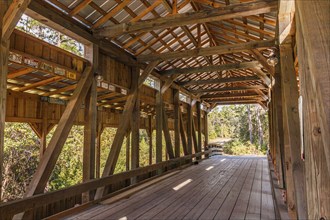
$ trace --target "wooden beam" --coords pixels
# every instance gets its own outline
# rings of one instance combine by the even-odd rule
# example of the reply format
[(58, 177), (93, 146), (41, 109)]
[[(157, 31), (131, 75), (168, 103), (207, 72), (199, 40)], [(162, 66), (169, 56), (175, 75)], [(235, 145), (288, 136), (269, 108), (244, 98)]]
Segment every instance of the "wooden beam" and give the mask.
[(64, 78), (61, 76), (54, 76), (56, 77), (52, 77), (48, 79), (39, 81), (40, 82), (33, 83), (29, 85), (21, 87), (16, 91), (20, 91), (20, 92), (36, 88), (37, 87), (42, 86), (55, 82), (62, 80)]
[(144, 82), (154, 69), (159, 63), (161, 61), (152, 61), (152, 63), (151, 61), (140, 76), (138, 80), (138, 84), (139, 86), (143, 84)]
[(74, 84), (74, 85), (67, 86), (53, 91), (47, 92), (41, 95), (44, 96), (51, 96), (57, 94), (61, 94), (59, 93), (70, 91), (75, 89), (77, 85), (78, 84)]
[(196, 133), (195, 120), (193, 116), (192, 118), (192, 138), (194, 149), (194, 153), (197, 153), (199, 151), (198, 147), (198, 143), (196, 135)]
[(179, 111), (180, 123), (180, 132), (182, 144), (183, 149), (185, 157), (186, 155), (190, 155), (189, 154), (187, 146), (187, 139), (185, 130), (184, 125), (183, 119), (181, 111)]
[(91, 0), (85, 0), (81, 1), (78, 5), (73, 8), (73, 10), (69, 13), (71, 17), (72, 16), (73, 16), (77, 14), (83, 9), (90, 3), (93, 1)]
[(192, 154), (192, 144), (193, 146), (192, 140), (193, 136), (192, 138), (192, 117), (193, 119), (192, 110), (192, 106), (189, 104), (188, 103), (187, 110), (187, 146), (188, 154)]
[(130, 131), (127, 131), (126, 136), (126, 171), (130, 170), (130, 153), (131, 155), (130, 150)]
[(268, 64), (266, 59), (259, 50), (255, 49), (252, 49), (251, 52), (254, 56), (260, 63), (268, 72), (269, 73), (273, 76), (275, 75), (275, 68), (271, 66)]
[[(83, 182), (85, 182), (95, 178), (95, 149), (96, 145), (97, 119), (97, 92), (96, 79), (93, 77), (91, 85), (85, 99), (85, 106), (84, 117), (85, 121), (84, 132), (83, 160)], [(83, 202), (89, 202), (93, 197), (92, 192), (85, 192), (82, 197)]]
[(196, 109), (197, 113), (197, 132), (198, 140), (197, 144), (198, 148), (198, 152), (201, 152), (202, 148), (202, 138), (201, 133), (202, 135), (201, 130), (201, 104), (202, 103), (198, 102), (196, 104), (197, 111)]
[(280, 47), (281, 61), (282, 93), (283, 106), (284, 122), (283, 124), (286, 132), (284, 132), (285, 140), (285, 148), (287, 149), (286, 154), (288, 153), (288, 159), (286, 159), (286, 165), (289, 166), (288, 174), (292, 175), (293, 183), (294, 187), (292, 188), (294, 191), (295, 205), (298, 219), (307, 219), (307, 210), (305, 184), (304, 167), (304, 163), (301, 159), (300, 154), (301, 149), (300, 148), (301, 141), (300, 138), (300, 132), (298, 106), (298, 100), (299, 94), (298, 87), (298, 83), (296, 79), (296, 74), (294, 69), (293, 60), (293, 53), (292, 49), (291, 44), (281, 44)]
[[(127, 99), (121, 117), (121, 122), (118, 127), (114, 138), (111, 147), (103, 172), (102, 177), (108, 176), (113, 174), (115, 169), (116, 164), (119, 156), (123, 141), (130, 123), (130, 119), (133, 111), (138, 94), (138, 88), (142, 86), (142, 84), (137, 84), (138, 80), (135, 80), (136, 83), (132, 83), (130, 91), (127, 97)], [(95, 196), (95, 199), (99, 199), (102, 198), (105, 191), (104, 187), (97, 189)], [(135, 68), (131, 68), (131, 73), (132, 77), (138, 75), (137, 69)], [(143, 72), (142, 75), (146, 74), (148, 73)]]
[(12, 79), (18, 77), (22, 75), (24, 75), (33, 71), (35, 70), (31, 68), (23, 68), (21, 69), (20, 69), (13, 71), (9, 73), (8, 74), (7, 78), (10, 79)]
[(157, 61), (155, 60), (164, 61), (174, 59), (186, 58), (202, 56), (208, 56), (217, 54), (218, 55), (248, 51), (252, 49), (261, 48), (266, 48), (275, 46), (275, 42), (272, 38), (272, 40), (256, 41), (252, 41), (244, 43), (235, 44), (227, 45), (216, 46), (205, 48), (200, 48), (188, 50), (180, 51), (168, 52), (159, 54), (155, 54), (141, 55), (137, 57), (138, 61), (140, 62)]
[(46, 185), (53, 169), (60, 154), (63, 146), (70, 131), (77, 114), (92, 82), (93, 75), (91, 71), (92, 67), (91, 66), (87, 66), (78, 83), (77, 87), (72, 96), (65, 110), (51, 139), (43, 157), (39, 164), (35, 173), (24, 196), (24, 197), (28, 197), (43, 192)]
[(8, 67), (9, 45), (9, 41), (5, 38), (3, 37), (5, 30), (3, 27), (3, 22), (7, 6), (6, 2), (2, 1), (0, 1), (0, 55), (0, 203), (2, 200), (1, 196), (2, 194), (3, 167), (4, 151), (4, 136), (5, 122), (6, 114), (7, 92), (7, 81)]
[(236, 4), (224, 7), (220, 9), (216, 9), (200, 11), (196, 12), (191, 12), (183, 14), (177, 14), (172, 16), (164, 17), (137, 22), (131, 23), (131, 22), (114, 25), (102, 28), (95, 31), (95, 35), (99, 37), (113, 37), (118, 36), (124, 34), (146, 32), (154, 30), (163, 29), (180, 26), (189, 25), (200, 23), (212, 22), (222, 20), (230, 19), (239, 17), (266, 13), (271, 12), (276, 10), (278, 6), (276, 1), (260, 1), (256, 2)]
[(211, 99), (211, 100), (215, 99), (224, 98), (237, 98), (254, 97), (259, 95), (254, 92), (246, 93), (241, 94), (241, 93), (224, 94), (220, 94), (206, 95), (201, 96), (201, 100), (206, 100), (206, 101)]
[(249, 100), (240, 100), (228, 101), (214, 102), (217, 103), (219, 105), (226, 105), (241, 104), (259, 104), (258, 101), (259, 100), (253, 99)]
[(153, 134), (152, 121), (152, 117), (153, 116), (149, 115), (148, 120), (148, 129), (149, 145), (149, 165), (151, 165), (153, 161), (152, 162), (153, 156), (152, 150), (153, 148)]
[(168, 118), (165, 111), (164, 104), (162, 109), (163, 123), (163, 129), (165, 140), (166, 145), (167, 153), (169, 157), (169, 159), (173, 159), (174, 158), (173, 145), (172, 146), (171, 136), (169, 131), (168, 122)]
[(256, 68), (252, 68), (252, 69), (256, 74), (263, 82), (267, 87), (271, 87), (271, 79), (266, 75), (268, 74), (264, 73), (261, 69)]
[(162, 161), (162, 138), (163, 120), (163, 115), (162, 117), (163, 112), (162, 107), (163, 109), (163, 103), (162, 96), (160, 91), (159, 90), (156, 94), (156, 153), (156, 163), (158, 163)]
[[(131, 169), (135, 169), (139, 167), (139, 141), (140, 134), (139, 136), (140, 122), (140, 101), (139, 97), (140, 95), (138, 93), (137, 97), (132, 113), (130, 122), (131, 128)], [(135, 80), (137, 80), (139, 76), (138, 75), (132, 77), (132, 82)], [(138, 72), (138, 69), (135, 71)], [(133, 182), (134, 183), (136, 180), (133, 181)]]
[(92, 29), (98, 28), (98, 27), (102, 25), (106, 22), (112, 17), (116, 15), (121, 10), (126, 6), (127, 6), (127, 4), (131, 3), (131, 0), (123, 0), (122, 2), (115, 7), (109, 12), (104, 16), (102, 17), (93, 24)]
[(204, 89), (192, 90), (191, 92), (195, 93), (196, 94), (206, 93), (213, 92), (218, 92), (235, 91), (245, 91), (260, 89), (266, 89), (265, 87), (261, 86), (242, 86), (238, 87), (226, 87), (220, 88), (208, 89)]
[[(317, 116), (320, 123), (320, 133), (322, 138), (328, 171), (330, 173), (330, 134), (330, 109), (330, 92), (329, 88), (330, 82), (330, 64), (329, 60), (330, 54), (329, 47), (330, 49), (330, 32), (329, 27), (330, 23), (329, 14), (329, 1), (316, 0), (309, 3), (302, 1), (295, 1), (296, 10), (299, 17), (299, 23), (297, 24), (297, 28), (302, 34), (305, 47), (303, 51), (307, 54), (307, 58), (304, 60), (308, 61), (309, 73), (311, 77), (311, 83), (312, 87), (308, 86), (308, 89), (312, 89), (315, 93), (315, 97)], [(299, 50), (302, 46), (302, 44), (298, 44)]]
[(179, 94), (179, 90), (173, 90), (173, 94), (174, 112), (174, 146), (175, 158), (180, 157), (180, 119), (180, 105)]
[(257, 76), (241, 76), (243, 77), (239, 77), (221, 78), (214, 79), (202, 80), (195, 81), (191, 80), (186, 82), (180, 83), (179, 84), (179, 85), (184, 86), (193, 85), (197, 85), (214, 84), (218, 84), (233, 83), (248, 82), (257, 81), (261, 79)]
[(29, 4), (31, 0), (13, 0), (8, 9), (3, 19), (4, 19), (2, 35), (3, 39), (9, 39), (17, 23), (25, 11)]
[(257, 61), (250, 61), (252, 62), (234, 63), (225, 64), (217, 65), (211, 65), (200, 67), (181, 68), (162, 71), (160, 73), (161, 75), (168, 76), (185, 74), (189, 74), (207, 72), (223, 71), (226, 70), (243, 69), (254, 68), (260, 66), (259, 62)]
[(208, 134), (208, 113), (206, 112), (204, 112), (204, 134), (205, 138), (204, 149), (205, 152), (205, 147), (209, 146), (208, 145), (208, 139), (209, 141)]

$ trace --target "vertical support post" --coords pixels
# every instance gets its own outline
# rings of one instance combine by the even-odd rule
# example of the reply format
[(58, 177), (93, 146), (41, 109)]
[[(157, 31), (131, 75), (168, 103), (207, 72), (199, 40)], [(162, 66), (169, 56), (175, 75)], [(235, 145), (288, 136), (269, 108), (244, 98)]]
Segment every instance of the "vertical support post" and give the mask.
[[(133, 110), (131, 117), (131, 165), (131, 169), (135, 169), (139, 167), (139, 138), (140, 118), (140, 105), (139, 92), (139, 88), (137, 91), (137, 96)], [(137, 69), (135, 74), (132, 74), (132, 83), (137, 83), (139, 75), (137, 73)]]
[(162, 162), (162, 138), (163, 118), (162, 114), (163, 102), (161, 92), (157, 92), (156, 97), (156, 163)]
[[(100, 178), (100, 166), (101, 150), (101, 137), (104, 129), (102, 124), (98, 118), (99, 121), (97, 130), (96, 145), (96, 151), (95, 156), (96, 160), (95, 164), (96, 170), (95, 172), (96, 178)], [(100, 116), (99, 114), (98, 116)]]
[(298, 87), (294, 67), (292, 46), (290, 42), (284, 44), (280, 45), (282, 81), (282, 87), (283, 109), (285, 145), (285, 155), (288, 155), (288, 159), (286, 158), (287, 173), (290, 178), (287, 179), (287, 186), (292, 185), (291, 189), (288, 188), (288, 194), (292, 189), (296, 210), (292, 210), (296, 214), (299, 219), (307, 219), (306, 194), (304, 172), (304, 164), (300, 157), (300, 143), (301, 145), (300, 134), (299, 116), (298, 105)]
[(126, 171), (130, 170), (130, 132), (129, 130), (126, 134)]
[(173, 90), (174, 110), (174, 147), (175, 157), (180, 157), (180, 114), (179, 110), (180, 112), (179, 90), (175, 89), (176, 90)]
[(204, 151), (206, 146), (207, 147), (209, 143), (208, 134), (208, 112), (205, 111), (204, 114), (204, 130), (205, 142)]
[(189, 155), (188, 148), (187, 150), (187, 145), (186, 134), (184, 126), (183, 117), (181, 111), (179, 111), (180, 123), (180, 129), (181, 139), (184, 153), (185, 157), (187, 155)]
[(42, 102), (42, 120), (41, 129), (40, 146), (40, 150), (39, 154), (40, 160), (43, 155), (46, 149), (47, 142), (48, 126), (48, 102)]
[[(95, 152), (96, 140), (97, 118), (97, 98), (96, 81), (93, 77), (93, 81), (85, 100), (85, 118), (84, 139), (83, 162), (83, 182), (90, 180), (95, 178)], [(87, 202), (91, 200), (92, 196), (87, 193), (83, 193), (83, 202)]]
[(285, 186), (285, 161), (284, 156), (285, 158), (284, 147), (284, 142), (283, 119), (283, 113), (282, 98), (281, 93), (282, 95), (281, 74), (281, 69), (280, 64), (276, 66), (275, 71), (276, 71), (275, 76), (275, 84), (273, 88), (274, 93), (273, 94), (273, 123), (274, 129), (273, 127), (274, 143), (274, 153), (276, 153), (276, 166), (278, 174), (279, 182), (279, 187), (283, 188), (284, 190)]
[(190, 103), (187, 107), (187, 144), (188, 142), (187, 146), (188, 154), (192, 154), (192, 116), (193, 118), (192, 113), (192, 106)]
[(168, 126), (168, 120), (164, 106), (164, 104), (162, 109), (163, 123), (163, 130), (165, 139), (166, 147), (166, 161), (168, 158), (173, 159), (174, 157), (173, 147), (171, 138)]
[(148, 125), (149, 123), (148, 127), (149, 143), (149, 165), (153, 164), (152, 163), (153, 153), (152, 151), (153, 147), (153, 139), (152, 135), (153, 137), (152, 133), (153, 135), (152, 122), (152, 117), (153, 116), (149, 115), (148, 120)]
[(4, 29), (3, 28), (4, 17), (7, 7), (7, 3), (6, 5), (5, 1), (1, 1), (0, 8), (0, 203), (2, 199), (1, 197), (2, 193), (1, 188), (2, 190), (2, 172), (3, 168), (4, 150), (4, 134), (5, 122), (6, 110), (7, 88), (7, 80), (8, 66), (9, 44), (8, 40), (4, 39), (3, 36), (4, 32), (3, 34)]
[(197, 113), (197, 132), (198, 138), (197, 140), (198, 152), (201, 152), (202, 141), (201, 130), (201, 103), (199, 102), (196, 103)]

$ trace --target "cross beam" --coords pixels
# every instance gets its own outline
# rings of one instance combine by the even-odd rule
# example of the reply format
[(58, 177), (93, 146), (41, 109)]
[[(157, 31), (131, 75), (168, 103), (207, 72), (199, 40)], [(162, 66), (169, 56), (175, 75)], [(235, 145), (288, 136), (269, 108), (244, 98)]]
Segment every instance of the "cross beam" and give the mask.
[(190, 91), (193, 93), (197, 94), (213, 92), (218, 92), (235, 91), (240, 91), (251, 90), (268, 89), (263, 86), (243, 86), (239, 87), (228, 87), (208, 89), (201, 89)]
[(256, 76), (244, 76), (240, 77), (222, 78), (205, 80), (191, 81), (183, 82), (178, 84), (182, 86), (194, 85), (198, 85), (213, 84), (218, 84), (231, 83), (248, 82), (260, 80), (260, 78)]
[(275, 42), (273, 38), (272, 40), (254, 41), (252, 41), (244, 43), (233, 44), (227, 45), (216, 46), (205, 48), (198, 48), (189, 50), (169, 52), (166, 53), (156, 54), (141, 55), (137, 57), (138, 61), (143, 62), (154, 61), (158, 60), (160, 61), (164, 61), (174, 59), (186, 58), (202, 56), (219, 55), (247, 51), (258, 48), (266, 48), (275, 46)]
[(226, 64), (220, 65), (212, 65), (200, 67), (184, 68), (173, 69), (162, 71), (161, 70), (160, 74), (167, 76), (183, 74), (189, 74), (205, 72), (209, 72), (220, 71), (237, 69), (241, 69), (254, 68), (259, 66), (260, 65), (258, 61), (251, 61), (253, 62), (233, 63)]
[(123, 23), (116, 25), (109, 26), (99, 29), (95, 32), (95, 36), (100, 37), (115, 37), (123, 34), (138, 33), (151, 31), (155, 30), (194, 24), (201, 23), (212, 22), (221, 20), (225, 20), (234, 18), (266, 13), (272, 12), (277, 10), (278, 6), (277, 1), (270, 0), (261, 1), (237, 4), (230, 5), (222, 8), (218, 8), (210, 10), (204, 10), (196, 12), (190, 12), (182, 14), (177, 14), (172, 16), (164, 17), (153, 19), (137, 22), (133, 22)]

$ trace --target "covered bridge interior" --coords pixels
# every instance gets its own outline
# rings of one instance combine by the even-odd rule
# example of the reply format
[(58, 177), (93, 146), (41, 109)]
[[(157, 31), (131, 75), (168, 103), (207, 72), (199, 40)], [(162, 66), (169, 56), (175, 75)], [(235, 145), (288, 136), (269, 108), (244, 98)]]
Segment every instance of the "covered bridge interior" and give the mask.
[[(204, 183), (200, 185), (205, 191), (213, 182), (213, 190), (226, 197), (225, 202), (216, 197), (197, 197), (208, 192), (192, 194), (197, 188), (178, 192), (183, 196), (191, 194), (186, 205), (182, 206), (173, 198), (157, 212), (149, 212), (139, 215), (133, 210), (141, 210), (131, 201), (112, 203), (113, 212), (108, 212), (103, 219), (162, 218), (211, 219), (271, 219), (283, 217), (280, 210), (282, 205), (291, 219), (330, 219), (330, 106), (330, 1), (320, 0), (110, 0), (0, 0), (0, 38), (1, 42), (0, 61), (0, 175), (2, 172), (5, 122), (28, 122), (40, 139), (40, 162), (23, 198), (15, 201), (0, 203), (0, 219), (19, 219), (64, 218), (80, 212), (80, 218), (94, 218), (90, 213), (99, 213), (106, 201), (125, 195), (134, 195), (135, 202), (147, 195), (167, 195), (171, 189), (160, 194), (171, 183), (190, 174)], [(215, 106), (230, 104), (258, 104), (268, 110), (270, 134), (268, 161), (254, 158), (209, 158), (207, 115)], [(84, 125), (83, 183), (54, 192), (45, 192), (46, 185), (73, 124)], [(84, 45), (85, 56), (80, 57), (16, 29), (16, 25), (23, 13), (76, 40)], [(150, 138), (149, 166), (139, 167), (139, 132), (141, 128), (146, 129), (149, 136), (155, 135), (156, 151), (152, 151), (152, 138)], [(117, 129), (104, 169), (100, 172), (100, 156), (101, 134), (105, 127), (113, 127)], [(127, 155), (127, 172), (113, 174), (122, 147), (126, 147)], [(243, 203), (245, 188), (249, 188), (250, 201), (255, 199), (259, 206)], [(172, 202), (186, 215), (170, 216)], [(57, 124), (53, 137), (47, 141), (47, 134)], [(277, 192), (283, 192), (286, 204), (275, 196)], [(207, 176), (207, 169), (212, 166), (215, 177)], [(203, 201), (204, 207), (188, 204), (198, 204), (196, 200)], [(199, 160), (204, 160), (197, 166), (188, 166)], [(122, 207), (126, 202), (131, 205), (131, 212), (126, 211), (130, 206)], [(147, 191), (137, 191), (147, 184), (152, 187), (144, 187)], [(270, 214), (265, 211), (268, 206), (273, 210)], [(156, 156), (156, 163), (152, 164), (152, 155)], [(186, 168), (184, 173), (177, 174), (181, 168)], [(175, 136), (172, 142), (170, 132)], [(163, 141), (166, 147), (164, 156)], [(122, 146), (125, 138), (127, 145)]]

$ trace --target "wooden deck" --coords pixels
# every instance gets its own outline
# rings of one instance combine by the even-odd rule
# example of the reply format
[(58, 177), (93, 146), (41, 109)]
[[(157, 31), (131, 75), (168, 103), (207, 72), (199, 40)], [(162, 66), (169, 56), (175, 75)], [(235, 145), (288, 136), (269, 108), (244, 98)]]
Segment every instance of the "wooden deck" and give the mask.
[(266, 157), (238, 157), (216, 156), (183, 170), (176, 174), (135, 194), (128, 198), (109, 204), (105, 201), (78, 214), (65, 218), (68, 219), (177, 219), (275, 219), (275, 214), (269, 174), (268, 163)]

